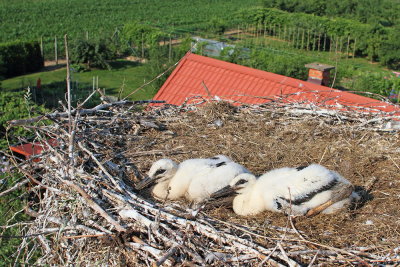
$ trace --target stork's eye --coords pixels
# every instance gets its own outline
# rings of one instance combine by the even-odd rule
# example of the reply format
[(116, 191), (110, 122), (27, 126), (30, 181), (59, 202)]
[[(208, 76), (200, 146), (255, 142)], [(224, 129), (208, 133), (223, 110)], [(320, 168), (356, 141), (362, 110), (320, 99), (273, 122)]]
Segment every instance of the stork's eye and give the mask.
[(244, 184), (248, 181), (244, 179), (240, 179), (238, 182), (237, 181), (235, 185), (237, 186), (243, 184)]
[(221, 163), (217, 163), (216, 166), (216, 167), (220, 167), (226, 165), (226, 162), (219, 162)]
[(165, 173), (166, 170), (164, 169), (160, 169), (156, 171), (155, 174), (155, 175), (159, 175)]
[(309, 166), (300, 166), (295, 169), (298, 171), (300, 171), (308, 167)]

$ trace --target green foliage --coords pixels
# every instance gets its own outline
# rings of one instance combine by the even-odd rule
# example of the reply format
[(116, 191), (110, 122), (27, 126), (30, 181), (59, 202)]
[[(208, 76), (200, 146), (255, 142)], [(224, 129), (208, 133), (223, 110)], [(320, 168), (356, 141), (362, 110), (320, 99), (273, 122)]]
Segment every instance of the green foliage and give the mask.
[[(38, 111), (42, 112), (46, 111), (43, 108), (32, 103), (31, 94), (29, 91), (23, 92), (4, 92), (0, 85), (1, 96), (0, 101), (0, 150), (8, 151), (8, 143), (5, 137), (6, 126), (6, 122), (10, 120), (29, 117), (29, 114), (36, 115)], [(19, 189), (0, 198), (0, 226), (11, 225), (28, 220), (28, 218), (23, 211), (23, 207), (26, 206), (26, 200), (19, 197), (23, 193), (23, 189)], [(15, 263), (17, 265), (25, 263), (16, 260), (15, 255), (17, 249), (21, 242), (21, 238), (0, 238), (0, 266), (10, 266)], [(0, 156), (0, 191), (10, 187), (23, 177), (17, 173), (3, 172), (2, 168), (5, 163)], [(11, 144), (16, 143), (18, 136), (25, 136), (30, 133), (20, 128), (13, 128), (8, 136)], [(19, 236), (23, 234), (21, 226), (17, 225), (1, 231), (1, 235), (8, 236)]]
[(297, 27), (312, 31), (313, 32), (322, 32), (331, 36), (335, 35), (340, 36), (345, 36), (350, 35), (360, 36), (372, 28), (372, 25), (365, 24), (348, 19), (323, 17), (300, 13), (290, 13), (276, 9), (262, 8), (243, 9), (238, 14), (242, 19), (245, 22), (253, 24), (270, 25), (278, 25), (282, 27)]
[(190, 34), (187, 34), (181, 37), (181, 42), (178, 46), (173, 48), (173, 54), (172, 61), (175, 62), (184, 56), (191, 48), (193, 40)]
[[(0, 199), (0, 225), (10, 225), (14, 224), (28, 220), (28, 216), (21, 210), (26, 206), (26, 201), (19, 198), (19, 196), (24, 192), (21, 190), (17, 190), (1, 198)], [(21, 238), (0, 238), (0, 266), (12, 266), (16, 258), (15, 254), (19, 245), (21, 244)], [(2, 192), (5, 188), (10, 187), (17, 181), (21, 178), (21, 175), (14, 173), (0, 173), (0, 180), (6, 183), (0, 187), (0, 189)], [(19, 236), (23, 234), (22, 227), (18, 225), (1, 231), (1, 234), (5, 236)], [(17, 265), (25, 263), (16, 260)]]
[(0, 44), (0, 76), (2, 75), (5, 77), (11, 77), (35, 71), (39, 70), (43, 67), (44, 63), (41, 53), (40, 46), (38, 42), (31, 42), (13, 41), (15, 42), (4, 43)]
[(79, 39), (81, 40), (76, 41), (72, 48), (71, 53), (71, 62), (78, 64), (87, 64), (88, 68), (94, 67), (101, 69), (109, 69), (111, 68), (107, 61), (107, 60), (112, 59), (113, 55), (110, 49), (108, 49), (106, 42), (103, 40), (95, 41), (91, 41), (83, 39)]
[(80, 73), (89, 71), (90, 69), (84, 64), (71, 64), (70, 67), (72, 71)]
[(300, 56), (285, 54), (279, 54), (273, 51), (269, 50), (253, 50), (250, 56), (249, 64), (251, 67), (286, 76), (294, 78), (303, 80), (307, 79), (307, 69), (303, 66), (307, 63), (307, 60)]
[(225, 31), (227, 28), (227, 22), (222, 19), (219, 17), (212, 17), (210, 21), (208, 22), (207, 29), (210, 32), (215, 34), (222, 35)]
[[(156, 0), (143, 0), (139, 1), (125, 0), (104, 0), (100, 1), (86, 0), (46, 0), (36, 1), (32, 0), (20, 1), (0, 0), (0, 19), (1, 23), (0, 42), (12, 41), (17, 39), (26, 40), (39, 40), (43, 35), (45, 59), (54, 58), (54, 37), (58, 35), (59, 54), (63, 54), (62, 50), (63, 44), (62, 36), (67, 33), (70, 39), (73, 40), (85, 37), (87, 31), (90, 39), (94, 36), (103, 38), (112, 36), (120, 26), (135, 20), (163, 27), (167, 25), (174, 27), (194, 30), (207, 24), (212, 17), (219, 17), (229, 22), (229, 26), (236, 25), (234, 13), (243, 6), (243, 0), (203, 0), (199, 1), (177, 0), (160, 1)], [(259, 5), (260, 0), (250, 0), (245, 2), (247, 7)], [(59, 23), (54, 23), (55, 19)]]
[[(242, 20), (252, 25), (274, 25), (280, 29), (280, 32), (292, 29), (300, 29), (306, 33), (306, 37), (304, 41), (303, 47), (315, 47), (314, 39), (307, 40), (307, 34), (316, 35), (326, 34), (327, 38), (327, 46), (324, 48), (327, 50), (336, 48), (331, 46), (339, 42), (339, 47), (345, 44), (349, 36), (352, 38), (351, 47), (357, 43), (355, 51), (356, 55), (361, 56), (367, 56), (370, 61), (379, 61), (384, 49), (395, 50), (388, 47), (399, 42), (396, 37), (388, 38), (394, 34), (394, 29), (377, 24), (365, 24), (353, 20), (341, 18), (330, 18), (301, 13), (289, 13), (278, 9), (262, 8), (243, 9), (239, 14)], [(390, 62), (390, 60), (384, 60), (382, 63)]]
[(153, 45), (149, 50), (149, 61), (146, 65), (148, 72), (147, 78), (152, 79), (156, 77), (165, 72), (165, 74), (161, 76), (156, 80), (152, 84), (153, 88), (152, 92), (154, 95), (166, 80), (173, 69), (168, 72), (166, 72), (171, 65), (179, 60), (188, 52), (191, 47), (192, 38), (189, 35), (183, 38), (181, 43), (176, 47), (171, 47), (171, 48), (167, 45), (161, 46), (157, 44)]
[(120, 38), (122, 43), (128, 45), (132, 49), (136, 49), (135, 54), (137, 56), (143, 56), (149, 59), (149, 54), (150, 48), (157, 46), (161, 38), (165, 36), (165, 34), (157, 28), (139, 23), (135, 21), (125, 24), (121, 32)]
[(378, 54), (379, 52), (379, 57), (382, 63), (392, 69), (399, 70), (400, 70), (400, 26), (395, 28), (393, 32), (389, 35), (388, 40), (385, 40), (382, 45), (381, 44)]
[(353, 78), (353, 82), (352, 86), (353, 90), (376, 93), (387, 97), (393, 92), (398, 93), (400, 90), (400, 79), (394, 75), (379, 73), (375, 73), (361, 72)]
[[(7, 126), (6, 122), (15, 119), (21, 119), (26, 118), (30, 116), (38, 115), (38, 112), (42, 113), (45, 112), (44, 107), (35, 105), (32, 101), (32, 97), (28, 95), (27, 91), (25, 92), (22, 91), (18, 92), (2, 92), (0, 100), (0, 149), (4, 149), (7, 148), (7, 142), (5, 139), (5, 130)], [(15, 128), (13, 130), (10, 142), (13, 143), (17, 141), (15, 137), (27, 135), (27, 131), (20, 128)]]
[(263, 3), (264, 7), (271, 8), (277, 8), (289, 12), (299, 12), (318, 15), (318, 16), (339, 17), (354, 19), (364, 23), (371, 23), (373, 24), (378, 23), (384, 26), (398, 25), (400, 21), (398, 14), (400, 13), (400, 6), (398, 1), (394, 0), (332, 0), (328, 1), (312, 0), (264, 0)]

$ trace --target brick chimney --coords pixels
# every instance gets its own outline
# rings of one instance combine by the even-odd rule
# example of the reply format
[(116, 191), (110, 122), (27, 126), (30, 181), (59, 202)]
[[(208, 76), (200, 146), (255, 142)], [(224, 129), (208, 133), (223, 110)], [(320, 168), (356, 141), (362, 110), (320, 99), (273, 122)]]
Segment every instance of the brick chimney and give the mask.
[(333, 66), (327, 65), (319, 63), (312, 63), (304, 65), (306, 66), (304, 67), (309, 68), (309, 74), (308, 79), (307, 81), (315, 84), (327, 86), (329, 85), (330, 75), (330, 70), (336, 68)]

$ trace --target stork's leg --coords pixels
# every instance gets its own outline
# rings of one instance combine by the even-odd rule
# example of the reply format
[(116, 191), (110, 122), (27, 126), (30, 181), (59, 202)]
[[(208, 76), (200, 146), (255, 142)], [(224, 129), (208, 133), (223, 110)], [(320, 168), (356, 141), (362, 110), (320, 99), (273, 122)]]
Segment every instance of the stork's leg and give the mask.
[(332, 191), (332, 199), (326, 202), (321, 205), (309, 210), (306, 214), (306, 216), (310, 217), (318, 214), (329, 207), (330, 206), (335, 203), (349, 197), (352, 193), (354, 187), (350, 184), (344, 184)]

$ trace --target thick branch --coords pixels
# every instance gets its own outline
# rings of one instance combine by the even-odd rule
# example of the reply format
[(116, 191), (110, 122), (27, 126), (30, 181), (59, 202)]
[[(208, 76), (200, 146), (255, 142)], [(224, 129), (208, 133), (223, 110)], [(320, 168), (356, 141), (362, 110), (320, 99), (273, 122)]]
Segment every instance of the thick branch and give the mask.
[[(86, 109), (74, 110), (71, 113), (71, 115), (75, 115), (78, 111), (80, 115), (88, 115), (93, 114), (101, 110), (104, 110), (109, 108), (113, 106), (128, 105), (133, 105), (149, 103), (165, 103), (165, 101), (153, 100), (146, 100), (132, 101), (122, 100), (124, 101), (120, 101), (112, 103), (101, 104), (95, 107), (90, 109)], [(8, 123), (10, 127), (16, 126), (27, 125), (32, 124), (41, 120), (48, 118), (56, 119), (57, 118), (64, 118), (68, 117), (68, 112), (54, 112), (52, 113), (43, 115), (28, 119), (14, 120), (9, 121)]]
[(1, 197), (16, 190), (17, 190), (26, 184), (29, 183), (29, 179), (26, 179), (16, 184), (12, 187), (2, 192), (0, 192), (0, 197)]
[(71, 187), (79, 193), (85, 200), (89, 206), (97, 212), (111, 224), (115, 227), (117, 231), (122, 232), (126, 231), (126, 228), (122, 226), (114, 219), (102, 208), (94, 201), (91, 198), (84, 190), (73, 182), (68, 180), (61, 180), (67, 185)]

